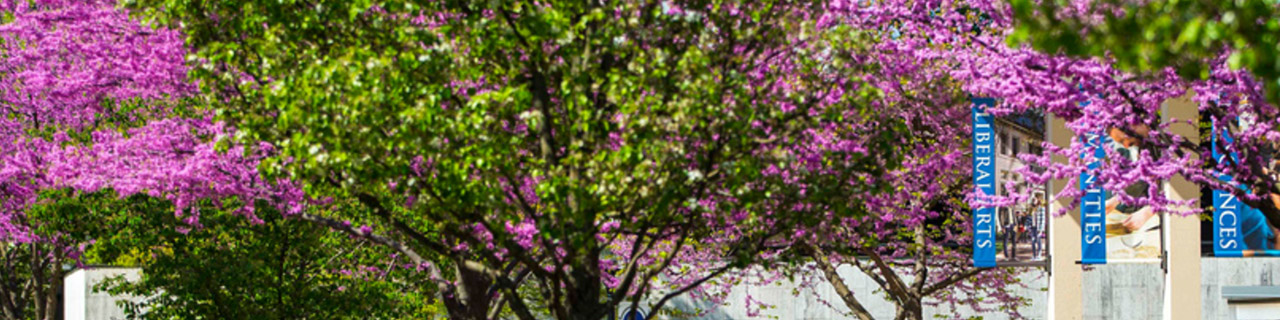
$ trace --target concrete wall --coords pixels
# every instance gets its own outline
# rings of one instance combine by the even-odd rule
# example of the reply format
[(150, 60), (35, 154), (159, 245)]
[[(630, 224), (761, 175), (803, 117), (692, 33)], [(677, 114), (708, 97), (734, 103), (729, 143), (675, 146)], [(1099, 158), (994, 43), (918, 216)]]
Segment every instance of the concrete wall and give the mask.
[[(770, 286), (736, 286), (729, 294), (726, 305), (718, 305), (683, 297), (673, 300), (671, 306), (681, 310), (708, 312), (702, 319), (848, 319), (843, 304), (830, 286), (824, 283), (818, 285), (817, 294), (802, 289), (797, 296), (794, 284), (782, 281)], [(1091, 267), (1083, 272), (1083, 319), (1162, 319), (1163, 272), (1157, 264), (1115, 264)], [(1231, 311), (1222, 295), (1223, 286), (1280, 286), (1280, 258), (1200, 258), (1202, 290), (1196, 293), (1201, 295), (1203, 319), (1230, 319)], [(75, 270), (65, 280), (65, 315), (68, 320), (124, 319), (124, 311), (115, 304), (118, 299), (103, 292), (93, 292), (93, 286), (108, 278), (121, 275), (130, 280), (137, 280), (141, 273), (137, 269), (100, 268)], [(838, 270), (864, 305), (878, 319), (893, 319), (895, 307), (879, 295), (877, 285), (862, 273), (848, 266), (842, 266)], [(1045, 272), (1029, 268), (1022, 278), (1025, 288), (1014, 288), (1018, 295), (1029, 298), (1031, 304), (1020, 309), (1024, 319), (1048, 319), (1047, 277)], [(761, 311), (753, 318), (743, 302), (749, 294), (754, 299), (775, 306)], [(1007, 314), (962, 310), (965, 316), (980, 316), (985, 320), (1011, 319)], [(950, 310), (936, 307), (926, 307), (928, 318), (950, 318)]]
[[(1085, 319), (1162, 319), (1163, 274), (1158, 264), (1130, 264), (1100, 266), (1084, 273), (1084, 291)], [(1226, 299), (1222, 297), (1222, 286), (1277, 286), (1280, 278), (1280, 258), (1259, 257), (1249, 258), (1222, 258), (1206, 257), (1201, 259), (1201, 318), (1206, 319), (1232, 319)]]
[[(774, 285), (761, 287), (745, 286), (735, 287), (730, 293), (725, 305), (713, 305), (703, 302), (693, 301), (686, 296), (674, 299), (673, 306), (681, 310), (705, 310), (709, 312), (702, 319), (852, 319), (844, 314), (847, 309), (829, 284), (819, 284), (816, 295), (810, 290), (801, 290), (799, 295), (792, 294), (796, 289), (793, 284), (784, 280)], [(895, 306), (877, 293), (878, 285), (860, 271), (846, 265), (839, 268), (838, 272), (845, 278), (850, 290), (856, 293), (859, 300), (876, 319), (892, 319), (895, 314)], [(1020, 296), (1032, 297), (1030, 305), (1020, 309), (1025, 319), (1043, 319), (1047, 308), (1047, 279), (1043, 271), (1029, 269), (1022, 278), (1027, 287), (1014, 289)], [(775, 306), (771, 309), (759, 310), (758, 316), (752, 317), (744, 302), (748, 294), (754, 299)], [(946, 306), (939, 307), (926, 307), (926, 318), (950, 318), (952, 313)], [(1008, 314), (989, 314), (982, 314), (984, 320), (995, 320), (1012, 319)], [(971, 310), (962, 310), (962, 314), (977, 315)]]
[[(1222, 298), (1222, 286), (1280, 286), (1280, 258), (1268, 258), (1256, 257), (1254, 258), (1202, 258), (1202, 281), (1203, 311), (1204, 319), (1227, 319), (1230, 314), (1226, 299)], [(1278, 314), (1276, 318), (1280, 318)]]
[(1147, 319), (1158, 320), (1162, 318), (1164, 276), (1159, 264), (1115, 264), (1097, 266), (1083, 272), (1082, 299), (1084, 313), (1082, 319), (1127, 319), (1140, 320)]
[[(1162, 319), (1164, 279), (1159, 264), (1114, 264), (1094, 267), (1083, 271), (1082, 298), (1084, 312), (1081, 319)], [(784, 281), (776, 285), (763, 287), (739, 286), (732, 289), (726, 305), (712, 305), (691, 300), (687, 297), (676, 299), (672, 306), (684, 310), (707, 310), (708, 314), (703, 319), (836, 319), (851, 319), (843, 314), (845, 307), (828, 284), (820, 284), (817, 296), (803, 289), (800, 295), (793, 295), (794, 286)], [(1226, 301), (1221, 295), (1223, 286), (1280, 286), (1280, 258), (1209, 258), (1201, 258), (1202, 290), (1185, 294), (1201, 294), (1201, 315), (1203, 319), (1230, 319), (1232, 315)], [(877, 319), (892, 319), (894, 315), (893, 305), (876, 294), (877, 285), (863, 274), (846, 265), (838, 269), (858, 298)], [(1020, 310), (1025, 319), (1048, 319), (1047, 279), (1043, 271), (1029, 269), (1022, 279), (1029, 287), (1015, 290), (1021, 295), (1030, 299), (1032, 303)], [(752, 318), (742, 302), (749, 293), (753, 299), (776, 305), (773, 309), (762, 310), (758, 316)], [(984, 320), (1011, 319), (1007, 314), (973, 312), (968, 310), (965, 316), (981, 316)], [(926, 308), (927, 317), (951, 318), (949, 310)]]
[(141, 274), (139, 269), (133, 268), (95, 268), (75, 270), (66, 277), (64, 283), (64, 314), (67, 320), (100, 320), (127, 319), (124, 310), (115, 303), (120, 300), (137, 299), (133, 297), (115, 297), (106, 292), (99, 292), (94, 290), (94, 286), (105, 280), (118, 276), (122, 276), (129, 281), (135, 281), (139, 279)]

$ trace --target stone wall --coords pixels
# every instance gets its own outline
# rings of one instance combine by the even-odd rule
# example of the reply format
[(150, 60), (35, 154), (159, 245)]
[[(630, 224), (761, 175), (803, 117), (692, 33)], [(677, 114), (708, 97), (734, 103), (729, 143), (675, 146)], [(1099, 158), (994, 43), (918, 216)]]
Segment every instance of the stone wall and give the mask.
[[(1115, 264), (1094, 266), (1084, 272), (1082, 301), (1085, 311), (1081, 319), (1162, 319), (1163, 299), (1163, 272), (1158, 264)], [(707, 310), (706, 319), (851, 319), (843, 314), (845, 307), (828, 284), (820, 284), (817, 294), (804, 290), (798, 295), (793, 295), (794, 285), (784, 281), (775, 285), (760, 287), (742, 285), (733, 289), (726, 305), (711, 305), (680, 297), (672, 305), (683, 310)], [(1223, 286), (1280, 286), (1280, 258), (1202, 258), (1202, 291), (1193, 293), (1202, 295), (1202, 318), (1207, 319), (1229, 319), (1231, 315), (1226, 300), (1221, 295)], [(858, 294), (859, 301), (878, 319), (893, 319), (894, 306), (876, 293), (877, 285), (863, 274), (845, 265), (838, 270), (846, 279), (851, 290)], [(1047, 276), (1045, 272), (1029, 268), (1022, 278), (1028, 287), (1015, 289), (1023, 296), (1030, 298), (1031, 304), (1020, 309), (1024, 319), (1047, 319)], [(748, 294), (754, 299), (775, 305), (770, 309), (762, 310), (753, 318), (742, 303)], [(982, 313), (964, 310), (964, 316), (980, 316), (985, 320), (1010, 319), (1008, 314)], [(926, 307), (927, 318), (950, 318), (950, 311)]]

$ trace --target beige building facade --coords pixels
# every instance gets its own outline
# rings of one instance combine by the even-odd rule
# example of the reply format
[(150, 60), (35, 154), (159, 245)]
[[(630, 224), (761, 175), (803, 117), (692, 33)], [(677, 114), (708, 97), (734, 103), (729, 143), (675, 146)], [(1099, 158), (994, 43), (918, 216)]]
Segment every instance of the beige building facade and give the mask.
[[(1001, 196), (1013, 194), (1028, 194), (1028, 201), (1021, 201), (1012, 206), (999, 208), (997, 212), (998, 226), (1003, 226), (1012, 222), (1016, 223), (1019, 214), (1036, 216), (1037, 230), (1044, 230), (1045, 193), (1045, 185), (1030, 183), (1021, 172), (1027, 168), (1034, 172), (1043, 172), (1044, 168), (1022, 160), (1018, 156), (1026, 154), (1041, 154), (1043, 150), (1042, 145), (1044, 141), (1044, 123), (1041, 117), (1029, 115), (1024, 118), (1038, 117), (1040, 119), (1025, 119), (1021, 117), (1005, 118), (997, 118), (995, 128), (998, 137), (996, 141), (997, 155), (996, 164), (997, 186), (997, 194)], [(1005, 189), (1011, 186), (1007, 182), (1012, 182), (1012, 189)]]

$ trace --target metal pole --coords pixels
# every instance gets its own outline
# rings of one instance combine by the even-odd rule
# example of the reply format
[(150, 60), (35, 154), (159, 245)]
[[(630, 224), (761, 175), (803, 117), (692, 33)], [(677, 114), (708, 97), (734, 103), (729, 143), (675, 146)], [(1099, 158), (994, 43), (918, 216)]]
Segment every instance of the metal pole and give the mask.
[[(1115, 264), (1149, 264), (1160, 263), (1164, 260), (1160, 258), (1144, 258), (1140, 259), (1107, 259), (1106, 265)], [(1074, 264), (1083, 264), (1082, 260), (1076, 260)]]

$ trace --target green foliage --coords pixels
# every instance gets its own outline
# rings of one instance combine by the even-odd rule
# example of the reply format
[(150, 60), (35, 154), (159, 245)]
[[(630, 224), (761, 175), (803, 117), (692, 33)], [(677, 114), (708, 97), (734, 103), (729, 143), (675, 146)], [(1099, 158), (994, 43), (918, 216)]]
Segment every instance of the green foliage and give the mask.
[[(3, 242), (0, 246), (0, 267), (5, 271), (0, 273), (0, 296), (12, 300), (12, 305), (0, 305), (0, 309), (5, 312), (0, 315), (7, 319), (18, 319), (22, 320), (35, 319), (40, 319), (40, 313), (34, 300), (35, 294), (39, 294), (38, 290), (46, 289), (46, 283), (36, 284), (33, 280), (36, 273), (45, 270), (39, 270), (42, 266), (30, 263), (33, 259), (36, 250), (43, 249), (31, 244), (22, 244)], [(38, 288), (26, 287), (34, 283)]]
[(98, 290), (106, 290), (114, 294), (152, 297), (141, 303), (124, 305), (130, 314), (141, 319), (396, 319), (429, 318), (439, 313), (428, 292), (422, 292), (414, 285), (416, 273), (407, 271), (393, 259), (388, 258), (384, 249), (344, 237), (304, 221), (284, 218), (273, 210), (260, 210), (261, 225), (207, 203), (198, 207), (202, 212), (202, 226), (189, 226), (173, 215), (173, 206), (168, 201), (141, 196), (118, 199), (110, 192), (75, 194), (63, 191), (46, 194), (47, 201), (33, 208), (31, 214), (42, 226), (72, 237), (97, 240), (86, 250), (83, 262), (90, 265), (136, 266), (142, 269), (142, 279), (132, 282), (117, 278), (99, 285)]
[[(826, 156), (855, 171), (878, 176), (896, 163), (892, 146), (906, 129), (902, 119), (883, 118), (866, 105), (880, 97), (876, 88), (861, 83), (865, 69), (853, 54), (870, 34), (819, 29), (811, 14), (816, 4), (784, 1), (693, 1), (688, 3), (567, 1), (545, 2), (497, 1), (250, 1), (138, 0), (125, 3), (139, 16), (186, 32), (206, 104), (217, 106), (218, 117), (238, 129), (238, 142), (272, 144), (278, 153), (262, 162), (262, 173), (300, 183), (308, 196), (333, 202), (310, 207), (306, 214), (379, 226), (374, 231), (442, 268), (469, 268), (476, 281), (457, 281), (440, 287), (476, 286), (459, 309), (503, 308), (487, 305), (488, 286), (505, 287), (491, 275), (516, 283), (502, 294), (529, 298), (505, 301), (560, 312), (558, 318), (599, 317), (624, 295), (605, 301), (604, 273), (600, 261), (612, 241), (631, 241), (642, 250), (679, 250), (680, 246), (643, 246), (687, 236), (687, 243), (700, 243), (725, 234), (713, 213), (735, 205), (755, 216), (734, 226), (741, 229), (725, 247), (727, 267), (748, 266), (768, 239), (788, 225), (821, 223), (811, 215), (789, 212), (770, 216), (754, 204), (778, 194), (804, 192), (795, 186), (758, 187), (769, 165), (797, 165), (793, 149), (810, 129), (833, 127), (835, 138), (863, 143), (875, 152), (838, 151)], [(634, 266), (632, 288), (654, 281), (663, 262)], [(808, 190), (821, 196), (840, 197), (877, 188), (845, 184), (840, 190)], [(527, 221), (537, 230), (519, 236), (510, 226)], [(879, 124), (874, 134), (853, 129), (854, 122)], [(447, 280), (464, 280), (466, 272), (439, 271)], [(729, 198), (735, 201), (713, 208), (698, 201)], [(636, 252), (625, 257), (677, 258), (652, 252)], [(604, 223), (621, 223), (608, 234), (600, 230)], [(703, 9), (723, 5), (737, 6), (736, 11)], [(685, 4), (689, 12), (672, 9)]]
[[(1113, 0), (1093, 0), (1084, 12), (1088, 14), (1098, 13), (1103, 18), (1101, 23), (1094, 23), (1073, 15), (1058, 16), (1079, 0), (1013, 0), (1012, 5), (1019, 26), (1010, 40), (1015, 43), (1029, 43), (1038, 50), (1063, 53), (1074, 56), (1114, 57), (1116, 66), (1126, 70), (1141, 72), (1155, 72), (1171, 66), (1185, 79), (1204, 79), (1210, 77), (1209, 66), (1204, 60), (1218, 57), (1228, 48), (1231, 53), (1227, 60), (1232, 69), (1248, 69), (1264, 84), (1268, 100), (1274, 103), (1280, 102), (1280, 23), (1276, 1), (1261, 0), (1214, 1), (1210, 0), (1173, 0), (1139, 1)], [(1115, 15), (1108, 8), (1123, 10), (1123, 15)]]

